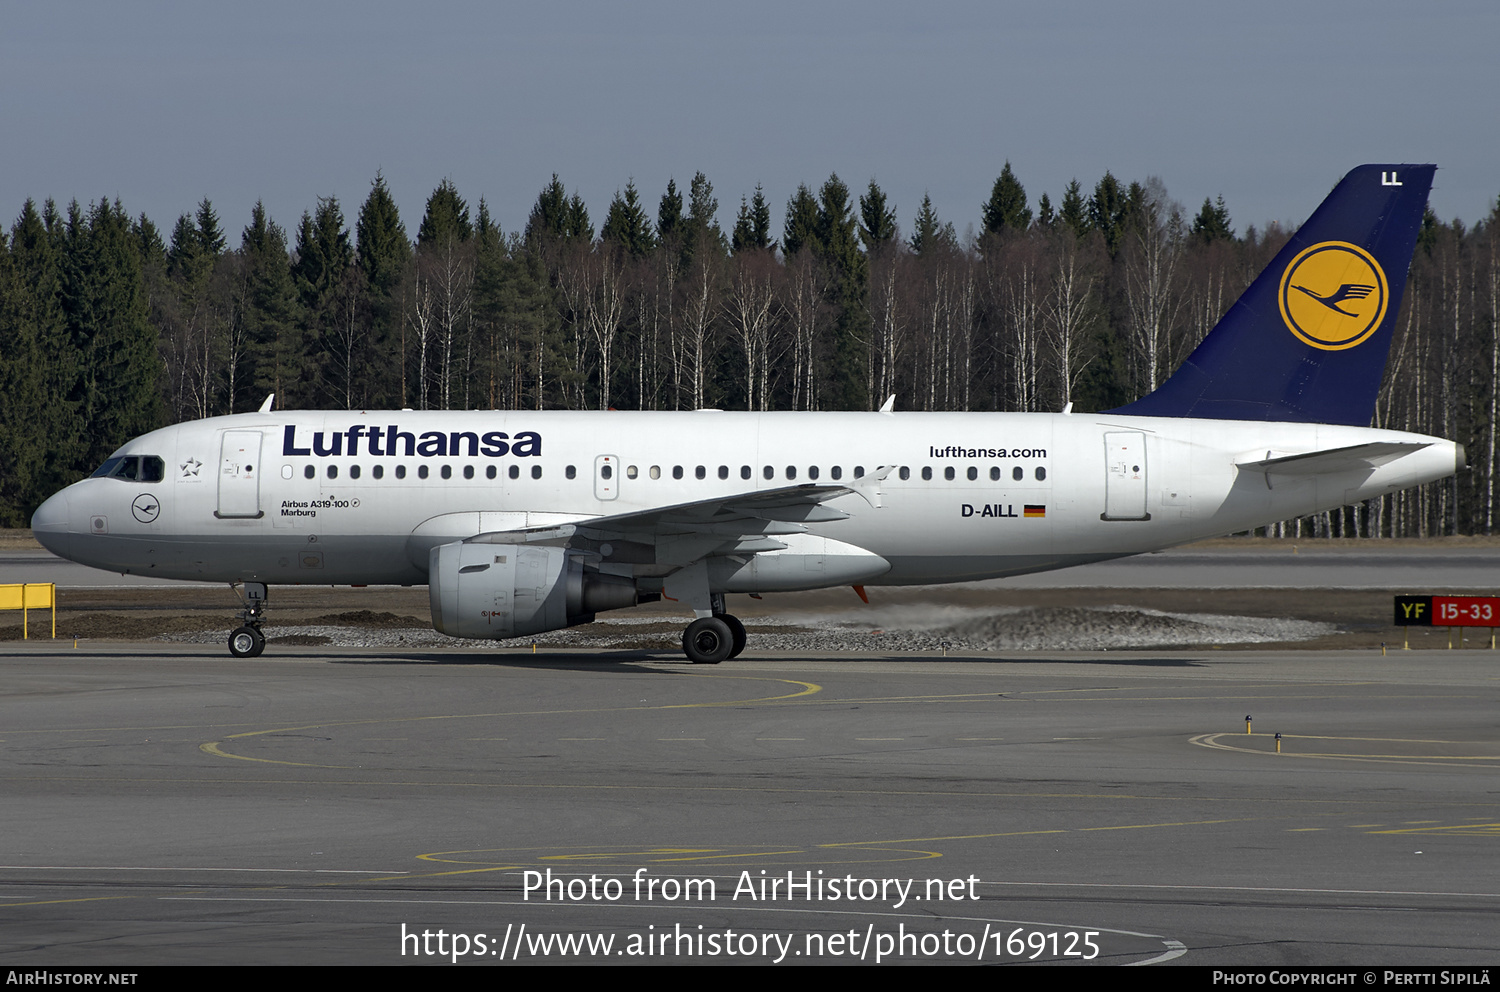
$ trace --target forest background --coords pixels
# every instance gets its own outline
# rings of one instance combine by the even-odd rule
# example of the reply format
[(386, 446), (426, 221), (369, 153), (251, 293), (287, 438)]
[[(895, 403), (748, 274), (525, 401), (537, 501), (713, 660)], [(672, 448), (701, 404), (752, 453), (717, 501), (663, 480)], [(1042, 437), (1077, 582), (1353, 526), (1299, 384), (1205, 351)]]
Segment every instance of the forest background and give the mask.
[[(26, 204), (8, 234), (0, 230), (0, 526), (25, 526), (40, 500), (91, 471), (123, 441), (169, 423), (256, 409), (271, 392), (279, 409), (612, 409), (871, 410), (894, 394), (899, 410), (948, 411), (1096, 411), (1121, 405), (1150, 392), (1178, 366), (1292, 234), (1274, 223), (1236, 233), (1222, 197), (1193, 213), (1171, 200), (1160, 180), (1123, 183), (1107, 172), (1088, 192), (1075, 179), (1055, 203), (1044, 193), (1033, 207), (1008, 162), (962, 235), (925, 200), (905, 226), (876, 182), (856, 193), (836, 176), (790, 196), (777, 227), (763, 189), (742, 196), (733, 226), (723, 229), (712, 183), (700, 172), (682, 189), (671, 181), (651, 212), (632, 182), (616, 193), (597, 232), (585, 203), (555, 177), (539, 194), (523, 231), (501, 232), (483, 198), (473, 210), (450, 181), (433, 190), (413, 238), (379, 173), (350, 227), (338, 199), (321, 197), (289, 234), (258, 203), (235, 245), (207, 199), (168, 233), (116, 201)], [(1473, 227), (1425, 216), (1375, 416), (1375, 425), (1456, 439), (1467, 447), (1472, 468), (1453, 479), (1265, 530), (1271, 535), (1369, 537), (1494, 533), (1497, 403), (1500, 398), (1500, 199)]]

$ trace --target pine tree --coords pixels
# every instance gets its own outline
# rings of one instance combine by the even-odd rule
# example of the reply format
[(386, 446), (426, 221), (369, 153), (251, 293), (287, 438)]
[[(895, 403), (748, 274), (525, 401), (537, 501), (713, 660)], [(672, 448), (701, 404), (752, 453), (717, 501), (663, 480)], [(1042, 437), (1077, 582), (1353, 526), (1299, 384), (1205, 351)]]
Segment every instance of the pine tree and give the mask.
[(600, 234), (603, 240), (617, 245), (631, 257), (640, 258), (650, 254), (655, 249), (655, 240), (649, 219), (639, 201), (639, 197), (632, 179), (626, 185), (623, 195), (617, 191)]
[[(40, 379), (40, 405), (33, 410), (40, 433), (47, 439), (40, 451), (46, 453), (32, 481), (39, 495), (51, 493), (78, 479), (84, 459), (82, 401), (75, 390), (82, 358), (69, 330), (63, 307), (62, 224), (50, 199), (39, 213), (33, 200), (28, 199), (11, 232), (10, 259), (16, 291), (27, 295), (14, 301), (23, 307), (12, 315), (18, 330), (34, 338), (36, 369)], [(23, 368), (31, 348), (23, 342), (16, 347)], [(23, 388), (16, 402), (23, 402), (29, 390)]]
[(805, 248), (818, 255), (822, 248), (818, 235), (819, 206), (817, 200), (804, 183), (788, 201), (782, 244), (785, 255), (790, 258)]
[(659, 241), (663, 249), (674, 251), (679, 250), (684, 237), (686, 220), (683, 210), (684, 201), (675, 184), (675, 179), (670, 179), (667, 188), (659, 203), (657, 229)]
[(860, 237), (867, 253), (874, 254), (895, 242), (899, 235), (894, 210), (887, 205), (887, 198), (876, 182), (872, 179), (865, 195), (860, 198)]
[(1057, 218), (1047, 193), (1044, 192), (1039, 199), (1037, 217), (1037, 225), (1044, 230), (1051, 230), (1056, 226)]
[(952, 224), (940, 222), (931, 203), (930, 195), (925, 194), (913, 224), (913, 233), (908, 242), (911, 252), (920, 257), (935, 252), (950, 252), (957, 249), (957, 237)]
[(868, 266), (866, 257), (860, 252), (856, 232), (857, 223), (849, 190), (836, 174), (832, 174), (820, 190), (816, 232), (819, 256), (830, 276), (828, 299), (834, 310), (834, 364), (829, 394), (838, 408), (848, 410), (868, 409), (869, 404), (868, 385), (865, 373), (868, 360)]
[(1024, 233), (1030, 225), (1032, 213), (1028, 205), (1024, 188), (1014, 176), (1010, 164), (1007, 160), (1001, 174), (995, 181), (990, 198), (982, 207), (984, 234), (994, 239), (1008, 233)]
[(84, 424), (81, 458), (71, 466), (78, 475), (88, 471), (126, 440), (161, 426), (164, 420), (159, 390), (162, 368), (142, 286), (138, 241), (132, 236), (132, 223), (119, 204), (102, 200), (85, 214), (76, 203), (71, 204), (62, 243), (62, 298), (68, 329), (81, 358), (71, 398), (78, 400)]
[[(407, 282), (412, 266), (413, 248), (393, 197), (378, 170), (356, 221), (356, 263), (360, 272), (370, 317), (370, 345), (372, 365), (369, 377), (372, 405), (402, 406), (400, 382)], [(459, 210), (448, 213), (456, 222)]]
[(242, 232), (241, 251), (246, 267), (248, 305), (245, 317), (254, 365), (248, 377), (257, 393), (264, 394), (275, 393), (278, 408), (297, 408), (312, 400), (303, 383), (303, 351), (298, 298), (292, 272), (285, 230), (269, 219), (262, 203), (258, 201), (252, 212), (251, 223)]
[(1130, 210), (1129, 197), (1112, 174), (1107, 170), (1097, 185), (1088, 205), (1089, 226), (1102, 233), (1107, 251), (1112, 259), (1117, 255), (1122, 243)]
[(226, 240), (220, 226), (219, 219), (209, 200), (205, 197), (200, 203), (196, 215), (196, 227), (202, 253), (216, 259), (226, 248)]
[(718, 202), (713, 193), (713, 186), (702, 171), (695, 174), (690, 187), (682, 250), (682, 260), (685, 269), (701, 251), (711, 251), (722, 256), (729, 248), (717, 220)]
[(1064, 195), (1058, 218), (1061, 225), (1072, 232), (1076, 238), (1082, 238), (1089, 229), (1089, 220), (1088, 213), (1079, 182), (1075, 178), (1069, 184)]
[(1224, 199), (1221, 194), (1213, 204), (1206, 196), (1202, 209), (1192, 225), (1192, 235), (1206, 244), (1219, 240), (1232, 240), (1234, 236)]
[(419, 228), (417, 243), (419, 247), (431, 244), (442, 244), (450, 237), (460, 243), (466, 242), (474, 235), (467, 204), (460, 196), (451, 180), (445, 178), (429, 197), (424, 215)]

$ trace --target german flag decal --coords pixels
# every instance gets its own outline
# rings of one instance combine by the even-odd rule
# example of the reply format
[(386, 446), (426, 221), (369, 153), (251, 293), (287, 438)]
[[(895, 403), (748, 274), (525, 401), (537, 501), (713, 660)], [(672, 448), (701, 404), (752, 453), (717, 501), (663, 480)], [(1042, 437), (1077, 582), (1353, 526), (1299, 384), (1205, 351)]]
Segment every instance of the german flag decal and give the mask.
[(1046, 509), (1045, 505), (1031, 504), (1025, 504), (1023, 515), (1026, 518), (1043, 518), (1046, 514)]

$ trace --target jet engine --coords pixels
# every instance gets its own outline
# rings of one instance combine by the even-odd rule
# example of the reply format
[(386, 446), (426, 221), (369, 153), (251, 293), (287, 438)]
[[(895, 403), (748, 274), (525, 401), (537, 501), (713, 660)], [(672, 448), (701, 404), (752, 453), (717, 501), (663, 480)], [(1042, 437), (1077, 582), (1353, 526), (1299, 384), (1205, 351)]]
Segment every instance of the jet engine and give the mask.
[(633, 606), (640, 601), (633, 579), (589, 569), (580, 558), (561, 548), (456, 542), (433, 547), (429, 559), (429, 593), (434, 628), (450, 636), (485, 639), (497, 639), (536, 634), (592, 621), (597, 612)]

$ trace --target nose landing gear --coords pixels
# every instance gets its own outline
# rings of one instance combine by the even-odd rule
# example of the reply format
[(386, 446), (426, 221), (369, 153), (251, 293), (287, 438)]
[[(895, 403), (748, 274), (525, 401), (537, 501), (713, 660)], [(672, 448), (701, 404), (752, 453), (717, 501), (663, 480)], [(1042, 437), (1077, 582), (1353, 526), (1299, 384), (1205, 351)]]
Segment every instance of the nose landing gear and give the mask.
[(235, 658), (249, 658), (259, 656), (264, 650), (266, 640), (261, 628), (264, 618), (268, 592), (265, 583), (250, 583), (233, 586), (244, 607), (238, 615), (243, 624), (229, 634), (228, 649)]

